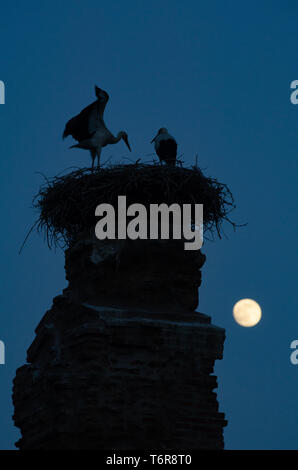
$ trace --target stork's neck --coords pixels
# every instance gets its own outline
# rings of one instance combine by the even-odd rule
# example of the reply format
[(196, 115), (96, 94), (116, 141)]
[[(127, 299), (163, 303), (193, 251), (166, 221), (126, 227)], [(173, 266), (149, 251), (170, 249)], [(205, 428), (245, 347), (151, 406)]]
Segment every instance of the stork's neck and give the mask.
[(122, 137), (122, 133), (121, 131), (116, 135), (118, 136), (113, 136), (113, 143), (116, 143), (120, 141)]

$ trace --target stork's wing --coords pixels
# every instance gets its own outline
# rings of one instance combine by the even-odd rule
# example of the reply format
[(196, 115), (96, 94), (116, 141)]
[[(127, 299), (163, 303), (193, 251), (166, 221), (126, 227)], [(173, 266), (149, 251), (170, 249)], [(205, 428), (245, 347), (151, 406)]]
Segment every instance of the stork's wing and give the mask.
[(103, 115), (109, 96), (105, 91), (95, 86), (96, 95), (98, 99), (85, 108), (77, 115), (68, 121), (63, 134), (63, 139), (70, 135), (76, 140), (81, 141), (89, 138), (91, 134), (93, 134), (99, 126), (103, 124)]
[(103, 116), (106, 105), (109, 99), (109, 96), (107, 92), (103, 90), (96, 86), (95, 87), (95, 93), (98, 99), (96, 103), (97, 103), (97, 106), (94, 106), (90, 112), (88, 127), (90, 133), (91, 133), (95, 132), (98, 128), (99, 126), (104, 125), (103, 120)]
[(101, 113), (101, 118), (103, 115), (103, 113), (105, 109), (105, 107), (109, 99), (109, 96), (107, 92), (103, 90), (96, 86), (95, 87), (95, 93), (98, 99), (100, 106), (99, 112)]

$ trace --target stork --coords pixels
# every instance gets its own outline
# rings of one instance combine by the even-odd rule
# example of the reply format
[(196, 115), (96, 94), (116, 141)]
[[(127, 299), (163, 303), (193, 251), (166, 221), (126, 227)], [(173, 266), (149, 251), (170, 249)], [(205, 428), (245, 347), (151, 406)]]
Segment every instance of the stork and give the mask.
[(166, 128), (160, 128), (158, 133), (154, 139), (152, 139), (151, 143), (155, 142), (155, 151), (159, 158), (160, 162), (165, 161), (167, 165), (171, 166), (175, 166), (176, 162), (177, 150), (177, 143), (175, 139), (168, 132)]
[(115, 144), (122, 139), (125, 143), (131, 152), (131, 149), (128, 141), (128, 137), (126, 131), (121, 131), (115, 136), (108, 130), (103, 119), (104, 110), (109, 99), (108, 93), (95, 85), (95, 92), (97, 100), (92, 103), (85, 108), (77, 115), (69, 120), (66, 124), (63, 135), (63, 139), (70, 135), (76, 140), (78, 141), (78, 144), (73, 145), (69, 148), (77, 148), (89, 150), (92, 158), (92, 171), (94, 168), (94, 163), (96, 156), (100, 165), (100, 156), (102, 148), (109, 144)]

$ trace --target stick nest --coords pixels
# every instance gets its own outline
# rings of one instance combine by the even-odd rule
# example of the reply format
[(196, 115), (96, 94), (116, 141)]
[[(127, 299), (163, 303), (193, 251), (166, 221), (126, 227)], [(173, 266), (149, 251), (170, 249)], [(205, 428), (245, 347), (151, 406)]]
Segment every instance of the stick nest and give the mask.
[(57, 176), (47, 180), (33, 200), (33, 205), (39, 212), (39, 217), (33, 227), (39, 232), (44, 234), (49, 247), (58, 246), (65, 248), (71, 246), (79, 233), (89, 229), (94, 229), (98, 219), (95, 215), (95, 207), (102, 203), (110, 203), (117, 209), (118, 195), (125, 195), (127, 199), (127, 205), (134, 203), (140, 203), (147, 207), (150, 203), (183, 204), (204, 204), (204, 232), (212, 235), (216, 234), (221, 238), (223, 221), (228, 221), (235, 229), (236, 225), (228, 217), (229, 212), (235, 207), (232, 194), (226, 185), (212, 178), (206, 177), (198, 167), (191, 168), (162, 166), (158, 164), (137, 164), (116, 165), (95, 169), (94, 173), (87, 169), (80, 169), (61, 176)]

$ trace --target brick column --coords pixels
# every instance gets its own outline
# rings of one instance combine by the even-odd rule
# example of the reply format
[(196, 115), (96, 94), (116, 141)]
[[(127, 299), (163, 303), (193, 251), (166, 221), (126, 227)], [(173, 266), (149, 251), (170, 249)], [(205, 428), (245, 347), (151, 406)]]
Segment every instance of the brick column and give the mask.
[(149, 241), (135, 242), (100, 242), (86, 235), (66, 252), (66, 270), (69, 286), (62, 294), (54, 299), (53, 306), (45, 315), (36, 329), (36, 337), (28, 351), (27, 363), (17, 370), (13, 393), (15, 425), (21, 429), (22, 437), (17, 444), (20, 449), (184, 449), (223, 449), (223, 428), (226, 424), (223, 413), (219, 412), (215, 390), (217, 386), (216, 376), (212, 375), (215, 361), (222, 358), (225, 331), (211, 324), (210, 317), (194, 311), (198, 302), (197, 292), (200, 281), (200, 269), (206, 258), (199, 252), (185, 252), (180, 242)]

